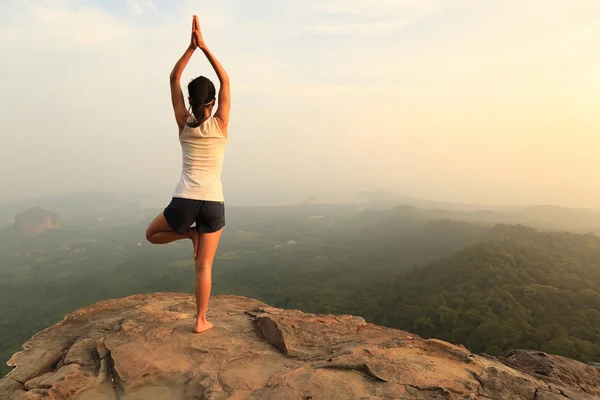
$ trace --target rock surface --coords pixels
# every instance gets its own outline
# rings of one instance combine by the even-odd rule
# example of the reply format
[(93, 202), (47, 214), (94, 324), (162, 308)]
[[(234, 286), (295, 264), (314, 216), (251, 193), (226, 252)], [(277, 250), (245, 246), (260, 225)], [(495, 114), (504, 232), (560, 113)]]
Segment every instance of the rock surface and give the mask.
[(17, 233), (22, 236), (29, 237), (37, 236), (51, 229), (60, 229), (62, 225), (58, 214), (36, 207), (19, 214), (15, 218), (15, 223), (14, 227)]
[(368, 324), (361, 318), (349, 316), (314, 315), (291, 310), (274, 309), (259, 301), (233, 296), (218, 296), (211, 299), (209, 317), (216, 325), (215, 329), (199, 335), (192, 333), (195, 311), (194, 298), (185, 294), (156, 293), (102, 302), (70, 314), (60, 323), (37, 334), (8, 363), (15, 368), (0, 381), (0, 399), (152, 400), (199, 399), (327, 400), (332, 399), (474, 399), (583, 400), (600, 399), (600, 371), (594, 367), (560, 357), (537, 352), (515, 351), (503, 359), (474, 355), (462, 347), (437, 340), (425, 340), (405, 332)]

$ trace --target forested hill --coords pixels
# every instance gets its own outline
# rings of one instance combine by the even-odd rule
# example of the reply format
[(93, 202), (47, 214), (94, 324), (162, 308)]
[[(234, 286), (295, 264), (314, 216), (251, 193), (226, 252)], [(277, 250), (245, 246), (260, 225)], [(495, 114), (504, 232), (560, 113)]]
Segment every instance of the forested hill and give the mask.
[(465, 345), (472, 351), (500, 355), (504, 350), (518, 348), (539, 350), (585, 361), (600, 361), (600, 238), (591, 234), (583, 235), (567, 233), (542, 233), (522, 226), (499, 226), (492, 229), (489, 239), (459, 252), (450, 258), (441, 260), (421, 268), (386, 285), (386, 299), (383, 305), (391, 312), (380, 316), (384, 323), (428, 337), (436, 337)]
[[(405, 206), (387, 210), (362, 210), (354, 205), (308, 205), (291, 207), (229, 208), (229, 224), (223, 235), (213, 270), (213, 293), (239, 295), (260, 300), (277, 307), (308, 312), (358, 315), (375, 323), (467, 345), (472, 351), (496, 354), (507, 348), (541, 349), (586, 361), (600, 361), (600, 240), (596, 236), (561, 233), (543, 233), (521, 226), (496, 226), (486, 217), (461, 219), (466, 213), (451, 214)], [(96, 302), (138, 293), (169, 292), (194, 292), (193, 265), (190, 242), (184, 241), (165, 246), (150, 246), (145, 242), (144, 230), (158, 210), (135, 210), (132, 205), (117, 206), (112, 210), (102, 203), (90, 212), (59, 210), (64, 227), (32, 238), (18, 236), (11, 227), (0, 231), (0, 374), (9, 371), (1, 365), (33, 334), (61, 320), (67, 313)]]

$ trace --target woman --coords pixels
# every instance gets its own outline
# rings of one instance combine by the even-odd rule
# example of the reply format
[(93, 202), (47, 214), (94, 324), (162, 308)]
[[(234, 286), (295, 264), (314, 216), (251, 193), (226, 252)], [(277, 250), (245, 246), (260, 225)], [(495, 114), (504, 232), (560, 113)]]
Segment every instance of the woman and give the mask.
[[(195, 291), (197, 310), (195, 333), (201, 333), (212, 328), (213, 324), (207, 321), (207, 311), (211, 288), (211, 270), (223, 227), (225, 226), (224, 202), (221, 180), (222, 163), (227, 142), (230, 105), (230, 85), (228, 75), (207, 47), (202, 36), (197, 16), (194, 15), (190, 45), (174, 67), (170, 75), (171, 98), (179, 133), (183, 161), (181, 178), (171, 202), (149, 225), (146, 232), (147, 240), (154, 244), (164, 244), (183, 239), (191, 239), (193, 244), (196, 273)], [(181, 75), (191, 57), (196, 49), (200, 49), (214, 68), (220, 83), (216, 112), (213, 117), (213, 108), (215, 104), (215, 88), (210, 80), (202, 76), (191, 81), (188, 86), (189, 113), (186, 108), (180, 82)]]

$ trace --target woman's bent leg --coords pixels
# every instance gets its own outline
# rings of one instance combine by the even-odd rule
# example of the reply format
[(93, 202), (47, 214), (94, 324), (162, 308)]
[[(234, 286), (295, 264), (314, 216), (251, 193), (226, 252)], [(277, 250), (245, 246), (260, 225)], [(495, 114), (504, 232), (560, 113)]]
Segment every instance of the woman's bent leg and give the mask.
[(185, 234), (179, 234), (172, 230), (166, 220), (163, 213), (159, 213), (149, 225), (146, 231), (146, 239), (153, 244), (167, 244), (178, 240), (187, 239), (192, 239), (191, 234), (193, 229), (189, 229)]
[(197, 252), (199, 235), (195, 228), (189, 228), (184, 234), (180, 234), (172, 230), (163, 214), (163, 212), (155, 217), (155, 219), (151, 222), (146, 231), (146, 239), (153, 244), (167, 244), (178, 240), (187, 239), (192, 240), (194, 251), (194, 259), (197, 259)]

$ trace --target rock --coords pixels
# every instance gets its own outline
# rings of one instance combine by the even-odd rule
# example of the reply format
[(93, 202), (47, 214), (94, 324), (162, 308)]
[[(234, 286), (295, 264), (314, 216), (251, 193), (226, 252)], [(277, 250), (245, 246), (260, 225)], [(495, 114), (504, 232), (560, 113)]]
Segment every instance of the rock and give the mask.
[(359, 327), (367, 325), (363, 318), (348, 316), (324, 317), (311, 314), (305, 314), (299, 311), (286, 311), (269, 308), (258, 309), (254, 314), (257, 318), (257, 327), (264, 338), (288, 356), (300, 358), (304, 360), (322, 358), (330, 355), (331, 350), (345, 344), (362, 339), (357, 333)]
[(560, 386), (565, 384), (569, 387), (578, 387), (585, 392), (600, 396), (600, 371), (592, 366), (583, 364), (579, 362), (559, 356), (552, 355), (537, 351), (514, 350), (499, 360), (504, 364), (518, 370), (535, 377), (551, 385)]
[(173, 399), (241, 400), (396, 399), (416, 400), (449, 399), (502, 399), (513, 400), (600, 399), (600, 372), (595, 367), (559, 357), (537, 352), (515, 351), (503, 358), (485, 357), (472, 354), (465, 348), (434, 339), (425, 340), (405, 332), (368, 324), (361, 318), (349, 316), (317, 315), (273, 308), (258, 301), (234, 296), (217, 296), (211, 299), (209, 318), (216, 324), (214, 329), (199, 335), (192, 332), (195, 310), (193, 298), (186, 294), (155, 293), (102, 302), (69, 314), (62, 322), (37, 334), (9, 362), (16, 368), (0, 381), (0, 399), (94, 400)]
[(25, 383), (25, 389), (30, 390), (38, 388), (51, 388), (55, 384), (63, 380), (67, 377), (78, 373), (80, 368), (79, 365), (74, 364), (70, 365), (67, 365), (54, 371), (49, 372), (45, 374), (39, 376), (30, 380)]
[(3, 396), (7, 396), (11, 395), (15, 393), (23, 392), (24, 384), (10, 378), (6, 377), (0, 380), (0, 392)]
[(17, 233), (22, 236), (31, 237), (37, 236), (51, 229), (60, 229), (62, 225), (58, 214), (36, 207), (19, 214), (15, 218), (15, 224), (14, 226)]
[[(12, 367), (16, 367), (6, 376), (12, 379), (23, 384), (28, 381), (45, 373), (53, 368), (60, 361), (63, 356), (63, 347), (52, 342), (43, 342), (42, 346), (29, 348), (27, 344), (24, 346), (26, 350), (16, 354), (6, 363)], [(43, 346), (48, 344), (48, 347)]]
[(82, 366), (95, 366), (100, 362), (100, 358), (96, 349), (96, 340), (88, 338), (82, 338), (77, 340), (67, 352), (64, 362), (66, 364), (76, 364)]
[(535, 399), (536, 392), (539, 388), (539, 385), (528, 377), (516, 374), (512, 370), (498, 366), (489, 366), (483, 370), (481, 374), (476, 377), (481, 386), (479, 390), (480, 394), (495, 399)]

